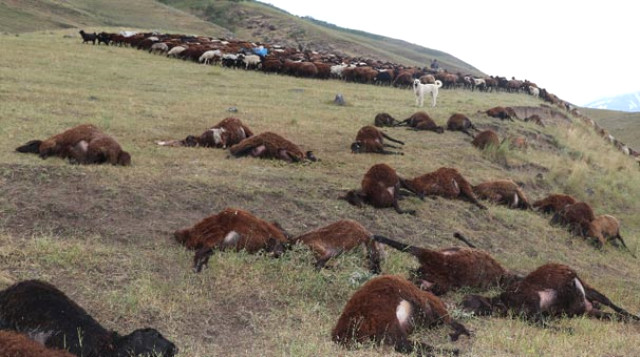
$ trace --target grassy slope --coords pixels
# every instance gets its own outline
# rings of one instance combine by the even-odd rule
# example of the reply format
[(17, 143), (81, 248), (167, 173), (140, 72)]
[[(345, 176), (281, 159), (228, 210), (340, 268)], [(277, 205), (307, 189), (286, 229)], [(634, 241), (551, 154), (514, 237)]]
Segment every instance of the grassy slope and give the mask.
[(51, 0), (26, 1), (16, 0), (0, 0), (0, 31), (16, 33), (64, 28), (95, 28), (99, 30), (102, 26), (118, 26), (126, 28), (150, 29), (165, 32), (179, 31), (214, 36), (221, 36), (227, 32), (219, 26), (199, 19), (194, 16), (152, 0), (111, 0), (107, 1), (93, 0), (69, 0), (64, 2)]
[[(506, 176), (526, 184), (525, 190), (532, 201), (551, 192), (567, 192), (592, 203), (597, 213), (609, 213), (620, 217), (628, 246), (637, 253), (640, 230), (640, 188), (636, 164), (610, 147), (579, 123), (542, 128), (525, 122), (500, 123), (476, 112), (497, 105), (539, 105), (537, 99), (524, 95), (442, 90), (436, 109), (426, 109), (442, 125), (453, 111), (468, 114), (479, 127), (495, 127), (502, 135), (522, 132), (537, 138), (527, 153), (502, 149), (492, 154), (475, 151), (464, 134), (447, 132), (441, 135), (388, 128), (387, 133), (407, 142), (404, 156), (351, 155), (347, 149), (358, 128), (372, 122), (375, 114), (385, 110), (401, 120), (415, 111), (413, 95), (406, 90), (233, 71), (170, 59), (127, 48), (81, 45), (79, 39), (64, 39), (61, 32), (2, 37), (4, 65), (0, 67), (0, 134), (4, 139), (0, 145), (0, 288), (21, 279), (43, 278), (59, 286), (107, 326), (125, 332), (146, 325), (155, 326), (182, 348), (181, 356), (247, 355), (344, 356), (381, 355), (370, 349), (344, 351), (330, 342), (329, 333), (341, 310), (364, 274), (362, 254), (348, 254), (337, 260), (335, 269), (315, 273), (309, 252), (298, 248), (279, 261), (229, 252), (215, 255), (204, 273), (196, 275), (189, 270), (192, 255), (172, 241), (172, 233), (228, 206), (244, 208), (267, 220), (277, 220), (294, 235), (347, 217), (357, 219), (372, 231), (436, 249), (457, 244), (449, 236), (460, 229), (507, 266), (524, 272), (550, 260), (574, 266), (584, 279), (632, 312), (640, 311), (639, 261), (609, 245), (603, 253), (549, 223), (546, 216), (494, 206), (483, 212), (463, 201), (405, 199), (401, 206), (418, 210), (417, 217), (396, 215), (392, 210), (357, 209), (336, 198), (346, 190), (357, 187), (364, 172), (374, 163), (387, 162), (405, 176), (414, 176), (445, 166), (455, 166), (473, 183)], [(446, 329), (419, 332), (416, 337), (435, 344), (459, 347), (467, 356), (612, 355), (640, 355), (639, 325), (576, 319), (558, 322), (572, 332), (540, 329), (517, 320), (461, 318), (476, 334), (453, 345), (446, 340)], [(273, 130), (314, 151), (322, 161), (309, 166), (251, 159), (229, 159), (223, 150), (156, 147), (154, 141), (196, 134), (227, 116), (230, 106), (239, 108), (238, 116), (257, 132)], [(30, 139), (46, 137), (81, 122), (93, 122), (116, 137), (133, 156), (132, 168), (102, 166), (76, 167), (54, 158), (43, 161), (36, 156), (15, 153), (12, 149)], [(383, 271), (404, 275), (414, 260), (390, 250)], [(341, 108), (330, 104), (336, 93), (342, 93), (349, 104)], [(459, 301), (460, 293), (444, 297), (450, 305)], [(552, 137), (551, 145), (540, 140)]]
[(593, 119), (600, 125), (605, 128), (615, 137), (636, 150), (640, 149), (640, 132), (638, 123), (640, 123), (640, 113), (632, 113), (609, 110), (582, 108), (580, 110), (586, 115)]

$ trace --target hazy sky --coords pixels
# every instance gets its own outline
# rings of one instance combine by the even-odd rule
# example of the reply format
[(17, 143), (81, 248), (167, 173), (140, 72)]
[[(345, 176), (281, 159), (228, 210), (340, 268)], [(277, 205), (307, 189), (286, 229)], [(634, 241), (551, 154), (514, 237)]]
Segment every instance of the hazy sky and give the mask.
[(638, 41), (640, 4), (632, 0), (614, 0), (589, 2), (561, 0), (511, 1), (489, 0), (464, 0), (416, 1), (400, 0), (380, 2), (362, 1), (343, 1), (261, 0), (295, 15), (308, 16), (347, 28), (360, 30), (402, 40), (448, 53), (472, 65), (487, 74), (532, 81), (563, 99), (577, 105), (583, 105), (595, 99), (640, 91), (640, 45)]

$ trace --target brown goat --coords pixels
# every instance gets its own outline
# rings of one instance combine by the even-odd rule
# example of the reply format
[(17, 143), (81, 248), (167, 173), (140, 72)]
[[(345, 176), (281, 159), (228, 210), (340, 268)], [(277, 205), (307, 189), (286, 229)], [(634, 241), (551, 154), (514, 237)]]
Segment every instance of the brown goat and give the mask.
[(322, 269), (330, 259), (338, 256), (344, 252), (352, 250), (362, 245), (366, 246), (370, 272), (374, 274), (380, 274), (381, 246), (373, 240), (372, 233), (359, 223), (353, 220), (345, 219), (331, 224), (305, 233), (293, 239), (292, 243), (299, 243), (307, 245), (313, 253), (316, 259), (315, 269)]
[(448, 119), (447, 124), (447, 130), (454, 131), (460, 131), (474, 138), (473, 134), (468, 130), (472, 129), (477, 131), (478, 130), (471, 121), (468, 117), (463, 114), (455, 113)]
[(472, 295), (465, 297), (462, 304), (464, 308), (475, 312), (480, 315), (487, 315), (495, 313), (499, 315), (506, 315), (510, 310), (517, 314), (538, 320), (544, 317), (573, 316), (584, 315), (599, 318), (611, 318), (612, 314), (604, 312), (595, 307), (597, 303), (610, 307), (616, 312), (616, 316), (624, 320), (640, 320), (638, 317), (615, 305), (605, 296), (581, 280), (575, 271), (566, 265), (552, 263), (541, 266), (519, 281), (513, 283), (499, 296), (488, 298), (476, 295)]
[(509, 179), (503, 179), (501, 180), (488, 181), (475, 186), (473, 186), (473, 191), (479, 199), (484, 199), (499, 204), (505, 204), (510, 208), (531, 209), (531, 206), (525, 194), (516, 183)]
[(515, 111), (512, 108), (508, 107), (504, 108), (506, 107), (497, 106), (489, 109), (484, 112), (489, 116), (494, 118), (498, 118), (502, 120), (507, 120), (514, 121), (513, 118), (516, 117)]
[(37, 140), (30, 141), (24, 145), (16, 148), (16, 151), (26, 153), (37, 153), (44, 159), (50, 156), (57, 156), (63, 158), (69, 158), (80, 164), (99, 164), (107, 162), (116, 165), (128, 166), (131, 162), (131, 158), (130, 154), (124, 151), (115, 139), (102, 132), (95, 126), (91, 124), (82, 124), (55, 135), (43, 141)]
[(311, 151), (307, 151), (306, 156), (302, 151), (299, 146), (277, 134), (272, 132), (264, 132), (248, 138), (235, 145), (231, 146), (230, 151), (233, 156), (238, 157), (246, 155), (250, 155), (254, 157), (280, 159), (289, 162), (299, 162), (304, 160), (305, 158), (311, 161), (318, 161)]
[(500, 140), (497, 133), (495, 131), (488, 129), (477, 134), (471, 144), (476, 147), (481, 150), (482, 150), (488, 147), (498, 147), (500, 144)]
[(256, 217), (244, 210), (232, 208), (227, 208), (217, 214), (209, 216), (189, 228), (175, 231), (174, 236), (176, 240), (187, 248), (197, 250), (194, 259), (194, 272), (200, 272), (207, 263), (214, 249), (223, 250), (230, 248), (237, 250), (245, 250), (249, 253), (255, 253), (262, 250), (272, 253), (276, 257), (281, 255), (288, 240), (285, 233), (277, 223), (270, 223)]
[(551, 194), (546, 197), (540, 200), (534, 202), (532, 206), (540, 211), (544, 213), (555, 213), (561, 210), (567, 205), (576, 203), (577, 201), (574, 197), (564, 194)]
[(595, 215), (590, 205), (585, 202), (576, 202), (576, 203), (564, 206), (559, 212), (555, 213), (551, 220), (551, 224), (559, 224), (567, 226), (572, 233), (585, 237), (590, 227), (590, 223), (595, 219)]
[(435, 122), (425, 111), (420, 111), (415, 113), (408, 118), (396, 124), (395, 126), (407, 126), (415, 130), (424, 130), (433, 131), (439, 133), (444, 133), (444, 129), (442, 126), (438, 126)]
[(627, 246), (620, 234), (620, 223), (618, 219), (611, 215), (600, 215), (590, 222), (586, 237), (591, 237), (597, 239), (597, 245), (602, 248), (607, 241), (612, 241), (619, 240), (625, 249), (627, 249), (635, 258), (635, 256)]
[(23, 334), (7, 330), (0, 330), (0, 356), (7, 357), (74, 357), (74, 355), (64, 350), (46, 348), (43, 344), (31, 339)]
[(397, 123), (396, 119), (387, 113), (379, 113), (375, 116), (374, 121), (374, 125), (377, 127), (392, 127), (396, 125)]
[[(448, 324), (454, 331), (450, 336), (454, 342), (463, 334), (469, 336), (469, 331), (461, 324), (452, 319), (442, 300), (428, 292), (422, 291), (407, 280), (401, 277), (389, 275), (384, 275), (370, 280), (357, 290), (351, 297), (345, 306), (340, 317), (332, 331), (332, 340), (349, 348), (355, 344), (370, 341), (393, 346), (396, 351), (403, 353), (411, 353), (415, 351), (418, 355), (427, 355), (431, 356), (435, 349), (428, 344), (412, 342), (408, 338), (415, 328), (422, 327), (430, 327), (442, 324)], [(459, 350), (450, 350), (438, 349), (440, 352), (457, 355)]]
[(377, 208), (382, 208), (393, 207), (399, 213), (415, 214), (415, 210), (403, 210), (399, 208), (398, 201), (400, 194), (400, 179), (394, 169), (386, 164), (376, 164), (371, 167), (364, 176), (362, 181), (360, 190), (349, 190), (346, 195), (339, 198), (346, 200), (351, 204), (360, 207), (365, 202)]
[[(388, 245), (398, 250), (409, 253), (418, 259), (420, 266), (414, 273), (416, 282), (423, 290), (427, 290), (437, 295), (441, 295), (451, 290), (467, 287), (484, 289), (501, 284), (507, 283), (515, 278), (515, 274), (511, 273), (485, 251), (477, 249), (456, 247), (447, 248), (437, 251), (408, 245), (382, 236), (374, 235), (374, 240)], [(469, 242), (459, 233), (455, 233), (455, 237), (464, 241)]]
[(414, 178), (410, 180), (404, 179), (399, 179), (402, 187), (420, 196), (441, 196), (450, 199), (459, 198), (457, 197), (465, 198), (483, 210), (487, 208), (479, 202), (473, 192), (471, 184), (463, 177), (457, 169), (453, 168), (442, 167), (437, 170)]
[(385, 147), (400, 149), (400, 147), (395, 146), (384, 143), (384, 139), (403, 145), (405, 143), (389, 136), (380, 130), (373, 126), (363, 126), (358, 132), (354, 141), (351, 146), (351, 151), (354, 153), (372, 153), (389, 154), (404, 155), (403, 153), (386, 150)]

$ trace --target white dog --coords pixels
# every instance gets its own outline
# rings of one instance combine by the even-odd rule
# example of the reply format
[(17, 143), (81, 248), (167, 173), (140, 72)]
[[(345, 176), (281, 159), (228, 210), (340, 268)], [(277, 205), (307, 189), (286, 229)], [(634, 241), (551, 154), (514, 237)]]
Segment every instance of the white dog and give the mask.
[(424, 97), (426, 93), (430, 93), (432, 98), (432, 107), (436, 107), (436, 100), (438, 93), (438, 89), (443, 86), (441, 80), (436, 80), (434, 84), (422, 84), (419, 79), (415, 79), (413, 83), (413, 87), (414, 93), (416, 97), (416, 106), (423, 107)]

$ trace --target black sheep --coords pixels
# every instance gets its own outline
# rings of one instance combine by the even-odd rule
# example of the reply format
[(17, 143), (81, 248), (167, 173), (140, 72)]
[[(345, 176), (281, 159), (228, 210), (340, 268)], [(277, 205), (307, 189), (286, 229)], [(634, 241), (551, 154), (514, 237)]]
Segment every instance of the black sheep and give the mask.
[(172, 357), (179, 351), (174, 344), (165, 338), (156, 330), (152, 328), (139, 329), (126, 336), (122, 336), (117, 332), (107, 330), (82, 308), (54, 286), (48, 283), (37, 280), (28, 280), (15, 284), (0, 292), (0, 329), (8, 329), (27, 334), (31, 338), (43, 342), (46, 347), (64, 349), (78, 356), (89, 357), (119, 357), (142, 356), (154, 354), (160, 354), (164, 357)]

